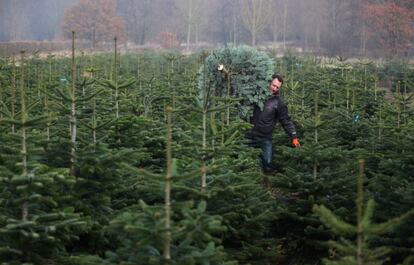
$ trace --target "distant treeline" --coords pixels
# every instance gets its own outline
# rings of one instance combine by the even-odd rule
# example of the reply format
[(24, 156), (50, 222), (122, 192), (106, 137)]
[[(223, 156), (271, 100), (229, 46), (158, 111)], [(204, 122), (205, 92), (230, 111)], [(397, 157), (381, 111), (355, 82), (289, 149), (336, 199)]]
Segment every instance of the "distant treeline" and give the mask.
[(160, 45), (167, 48), (185, 47), (186, 51), (199, 49), (202, 45), (212, 47), (230, 45), (248, 44), (254, 46), (272, 43), (281, 43), (284, 50), (292, 43), (302, 51), (328, 55), (397, 56), (405, 57), (413, 54), (414, 32), (414, 2), (407, 0), (394, 1), (356, 0), (213, 0), (206, 1), (198, 0), (22, 0), (1, 0), (0, 5), (0, 42), (32, 41), (55, 41), (69, 38), (72, 28), (78, 32), (78, 39), (87, 39), (95, 49), (100, 42), (110, 40), (116, 32), (120, 40), (139, 45)]

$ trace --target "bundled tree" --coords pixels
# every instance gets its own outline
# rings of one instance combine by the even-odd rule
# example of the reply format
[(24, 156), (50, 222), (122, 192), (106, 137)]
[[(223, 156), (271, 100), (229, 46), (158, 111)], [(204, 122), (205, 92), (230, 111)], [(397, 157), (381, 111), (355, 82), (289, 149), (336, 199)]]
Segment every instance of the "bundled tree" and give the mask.
[[(264, 100), (268, 97), (270, 93), (267, 88), (270, 79), (273, 73), (273, 62), (264, 52), (260, 52), (253, 48), (246, 46), (242, 46), (234, 48), (224, 48), (214, 51), (206, 58), (205, 69), (201, 68), (200, 71), (199, 87), (201, 90), (205, 89), (206, 80), (210, 80), (210, 86), (216, 90), (212, 92), (214, 95), (228, 98), (241, 97), (240, 109), (239, 107), (241, 117), (245, 118), (250, 117), (253, 111), (252, 105), (256, 104), (263, 109)], [(229, 111), (226, 116), (229, 117)]]

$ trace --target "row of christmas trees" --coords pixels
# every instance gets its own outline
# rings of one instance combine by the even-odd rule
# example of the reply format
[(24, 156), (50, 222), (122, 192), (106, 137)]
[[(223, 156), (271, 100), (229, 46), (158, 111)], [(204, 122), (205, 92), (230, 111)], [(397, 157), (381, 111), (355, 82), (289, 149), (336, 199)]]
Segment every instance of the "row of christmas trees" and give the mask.
[[(385, 256), (390, 264), (410, 262), (414, 240), (411, 229), (414, 220), (407, 215), (413, 207), (412, 167), (413, 163), (411, 94), (413, 74), (408, 66), (376, 66), (370, 62), (348, 63), (342, 58), (326, 61), (289, 55), (275, 61), (274, 67), (286, 76), (283, 94), (298, 128), (302, 142), (302, 149), (292, 149), (283, 143), (287, 142), (282, 131), (275, 135), (275, 158), (284, 170), (281, 174), (263, 179), (257, 161), (258, 153), (245, 145), (243, 136), (249, 125), (240, 118), (240, 111), (247, 104), (233, 92), (239, 86), (248, 91), (251, 81), (239, 77), (211, 76), (203, 81), (200, 68), (213, 70), (215, 63), (204, 53), (185, 57), (174, 54), (147, 54), (120, 56), (115, 51), (113, 55), (83, 55), (65, 59), (12, 58), (2, 60), (0, 84), (1, 113), (0, 128), (1, 132), (0, 163), (1, 170), (0, 257), (5, 264), (43, 264), (50, 261), (60, 264), (222, 264), (313, 264), (329, 254), (333, 260), (342, 258), (341, 264), (369, 264), (371, 256), (378, 265)], [(246, 73), (269, 71), (269, 57), (245, 47), (224, 49), (223, 54), (233, 63), (245, 64)], [(357, 158), (365, 158), (365, 196), (376, 201), (377, 209), (374, 214), (372, 203), (368, 203), (366, 211), (361, 211), (362, 199), (356, 204)], [(386, 94), (379, 83), (393, 78), (393, 86)], [(387, 247), (388, 253), (374, 251), (376, 247)], [(326, 245), (322, 242), (339, 240), (343, 242)], [(377, 228), (370, 222), (387, 224)], [(222, 83), (224, 94), (216, 91)], [(333, 226), (333, 233), (324, 225)], [(359, 243), (352, 245), (355, 237)]]

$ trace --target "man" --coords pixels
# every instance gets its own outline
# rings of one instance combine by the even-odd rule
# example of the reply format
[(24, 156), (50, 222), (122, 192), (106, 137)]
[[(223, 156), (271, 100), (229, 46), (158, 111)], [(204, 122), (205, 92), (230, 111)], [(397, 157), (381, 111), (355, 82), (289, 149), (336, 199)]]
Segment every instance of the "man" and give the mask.
[(287, 134), (291, 139), (293, 147), (300, 147), (295, 127), (288, 114), (288, 110), (287, 106), (279, 95), (279, 92), (283, 83), (283, 79), (280, 75), (274, 74), (269, 84), (269, 89), (273, 96), (264, 102), (264, 106), (262, 111), (257, 105), (254, 108), (254, 113), (250, 120), (254, 127), (246, 134), (246, 138), (250, 140), (249, 146), (262, 149), (261, 159), (263, 171), (266, 174), (272, 174), (276, 172), (276, 168), (272, 163), (272, 135), (277, 121), (279, 121)]

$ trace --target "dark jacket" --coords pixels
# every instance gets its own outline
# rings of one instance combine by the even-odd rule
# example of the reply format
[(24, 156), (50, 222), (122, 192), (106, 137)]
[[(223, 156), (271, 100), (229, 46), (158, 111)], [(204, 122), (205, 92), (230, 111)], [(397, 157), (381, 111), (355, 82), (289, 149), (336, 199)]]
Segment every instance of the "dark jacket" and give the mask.
[(287, 106), (279, 95), (275, 95), (265, 101), (263, 111), (257, 106), (255, 106), (253, 115), (250, 119), (250, 123), (254, 125), (251, 131), (246, 134), (246, 138), (255, 138), (272, 139), (272, 134), (276, 124), (278, 120), (279, 121), (287, 134), (292, 138), (296, 137), (296, 130), (294, 125), (288, 114), (288, 108)]

